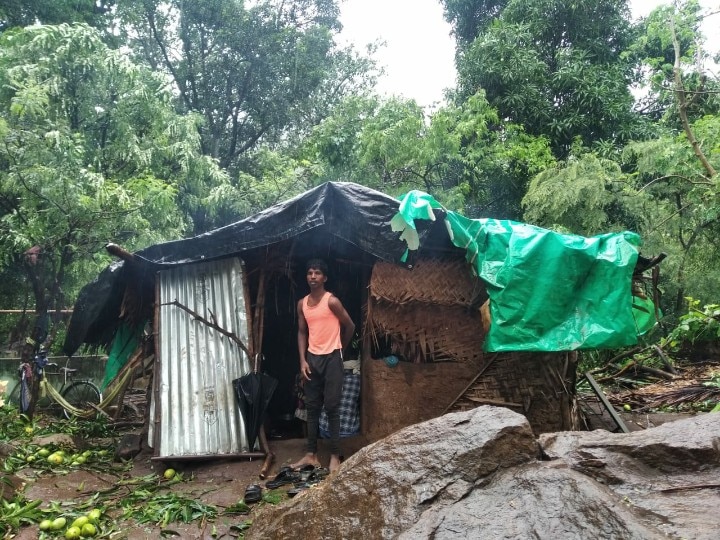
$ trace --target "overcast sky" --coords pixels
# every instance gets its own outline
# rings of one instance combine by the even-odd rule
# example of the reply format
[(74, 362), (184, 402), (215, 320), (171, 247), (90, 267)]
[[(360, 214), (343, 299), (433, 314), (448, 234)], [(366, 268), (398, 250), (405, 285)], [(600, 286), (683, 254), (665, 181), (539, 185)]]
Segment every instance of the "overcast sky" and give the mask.
[[(385, 67), (386, 75), (379, 81), (378, 92), (387, 95), (393, 94), (413, 98), (422, 106), (429, 106), (443, 98), (443, 89), (455, 85), (454, 52), (454, 42), (450, 35), (451, 27), (444, 21), (442, 7), (439, 0), (346, 0), (342, 5), (341, 21), (343, 25), (342, 40), (354, 43), (360, 49), (366, 44), (376, 40), (386, 41), (386, 45), (375, 57)], [(630, 0), (633, 17), (644, 17), (657, 5), (670, 3), (665, 0)], [(720, 0), (701, 0), (701, 5), (720, 10)], [(711, 16), (709, 27), (716, 29), (720, 26), (720, 15)], [(714, 31), (714, 40), (710, 45), (711, 50), (717, 51), (720, 32)]]

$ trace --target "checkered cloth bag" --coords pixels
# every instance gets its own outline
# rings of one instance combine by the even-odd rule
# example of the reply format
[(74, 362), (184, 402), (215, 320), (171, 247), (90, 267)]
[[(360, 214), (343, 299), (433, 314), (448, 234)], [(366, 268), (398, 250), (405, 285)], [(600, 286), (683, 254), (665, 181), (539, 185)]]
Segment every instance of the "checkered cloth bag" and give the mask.
[[(358, 434), (360, 429), (360, 418), (359, 401), (361, 382), (361, 375), (350, 370), (345, 370), (343, 382), (342, 394), (339, 407), (340, 417), (340, 437), (349, 437)], [(329, 426), (327, 414), (323, 408), (320, 415), (319, 424), (320, 437), (329, 438)]]

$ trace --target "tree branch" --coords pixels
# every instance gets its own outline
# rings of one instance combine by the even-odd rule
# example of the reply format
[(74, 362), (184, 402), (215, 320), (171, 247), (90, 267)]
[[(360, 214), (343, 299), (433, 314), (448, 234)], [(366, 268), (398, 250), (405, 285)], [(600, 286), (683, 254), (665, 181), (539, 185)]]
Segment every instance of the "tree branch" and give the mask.
[(679, 114), (683, 128), (696, 156), (700, 161), (710, 178), (714, 177), (716, 174), (714, 167), (710, 164), (703, 152), (698, 142), (690, 125), (687, 114), (687, 109), (688, 105), (685, 90), (682, 82), (681, 69), (681, 54), (679, 41), (675, 29), (674, 19), (670, 18), (670, 25), (672, 36), (675, 55), (675, 60), (673, 69), (674, 79), (674, 92), (678, 100), (678, 108)]
[(216, 330), (229, 338), (233, 341), (243, 350), (249, 359), (253, 357), (251, 353), (241, 340), (234, 333), (222, 328), (215, 322), (210, 321), (191, 309), (181, 304), (176, 300), (161, 304), (162, 305), (174, 305), (190, 314), (197, 320)]

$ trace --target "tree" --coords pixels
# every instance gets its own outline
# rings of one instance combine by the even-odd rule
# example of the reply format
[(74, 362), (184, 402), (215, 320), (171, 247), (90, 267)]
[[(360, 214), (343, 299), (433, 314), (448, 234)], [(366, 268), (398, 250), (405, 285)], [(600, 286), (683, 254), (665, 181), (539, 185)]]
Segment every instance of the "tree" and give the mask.
[(34, 24), (54, 24), (80, 22), (95, 26), (100, 26), (106, 22), (104, 18), (112, 9), (116, 0), (4, 0), (0, 8), (0, 33), (9, 28), (28, 26)]
[(459, 77), (459, 98), (464, 99), (481, 88), (485, 90), (489, 103), (498, 110), (500, 118), (523, 126), (528, 134), (548, 137), (556, 157), (567, 156), (577, 136), (587, 145), (606, 140), (618, 144), (636, 137), (644, 131), (640, 116), (632, 111), (634, 100), (628, 88), (635, 74), (633, 61), (626, 52), (634, 37), (626, 0), (591, 0), (584, 2), (567, 2), (563, 0), (509, 0), (498, 16), (491, 23), (483, 22), (476, 39), (466, 46), (461, 40), (457, 61)]
[(444, 16), (447, 22), (451, 24), (459, 49), (464, 50), (482, 33), (489, 27), (493, 20), (498, 17), (510, 0), (440, 0), (444, 8)]
[[(697, 157), (694, 147), (684, 131), (676, 135), (669, 134), (650, 141), (636, 142), (628, 145), (624, 157), (634, 167), (638, 186), (649, 200), (642, 210), (648, 222), (644, 235), (649, 242), (672, 255), (664, 265), (672, 274), (674, 283), (668, 289), (673, 293), (670, 308), (676, 312), (681, 312), (687, 295), (699, 298), (717, 297), (717, 276), (708, 272), (720, 262), (720, 206), (716, 203), (719, 193), (716, 174), (709, 176), (704, 164)], [(720, 116), (707, 116), (690, 125), (693, 135), (703, 148), (703, 154), (707, 154), (706, 162), (714, 171), (720, 167)], [(712, 286), (708, 286), (710, 280), (716, 283)]]
[(38, 314), (65, 306), (73, 297), (74, 288), (108, 261), (100, 254), (108, 240), (121, 243), (132, 249), (180, 235), (189, 225), (184, 216), (207, 192), (207, 186), (221, 181), (223, 176), (214, 162), (200, 154), (196, 117), (175, 114), (166, 82), (104, 45), (98, 33), (86, 25), (58, 25), (7, 31), (0, 36), (0, 270), (22, 267)]
[(518, 218), (520, 214), (519, 202), (529, 178), (554, 161), (546, 140), (526, 135), (519, 126), (509, 125), (499, 127), (497, 114), (481, 92), (459, 105), (451, 105), (440, 109), (427, 119), (423, 110), (414, 101), (396, 98), (381, 100), (376, 98), (348, 100), (314, 130), (301, 154), (303, 161), (313, 164), (318, 181), (330, 178), (346, 178), (394, 194), (399, 194), (411, 189), (420, 189), (434, 194), (447, 206), (477, 217)]
[(566, 160), (537, 174), (530, 183), (522, 204), (525, 209), (524, 219), (531, 223), (551, 229), (561, 229), (571, 233), (589, 236), (610, 231), (619, 231), (627, 228), (638, 229), (639, 221), (623, 204), (623, 197), (628, 195), (628, 180), (623, 173), (619, 163), (610, 159), (604, 158), (584, 148), (576, 147)]
[(642, 113), (663, 125), (675, 129), (682, 129), (677, 97), (676, 64), (682, 65), (682, 88), (688, 95), (685, 111), (691, 122), (707, 114), (717, 114), (720, 110), (720, 89), (717, 79), (709, 76), (708, 71), (704, 66), (710, 59), (704, 46), (705, 38), (700, 31), (700, 24), (705, 16), (699, 4), (696, 0), (689, 0), (671, 5), (661, 6), (653, 11), (641, 22), (637, 39), (630, 49), (631, 53), (638, 61), (642, 77), (639, 87), (642, 92), (638, 107)]
[(254, 165), (248, 161), (259, 146), (285, 144), (294, 131), (304, 133), (329, 112), (335, 104), (358, 86), (365, 88), (367, 70), (372, 69), (372, 63), (350, 50), (335, 48), (333, 37), (339, 29), (339, 10), (334, 0), (265, 0), (251, 3), (238, 0), (150, 1), (129, 2), (118, 10), (127, 32), (127, 43), (151, 65), (168, 73), (176, 86), (182, 110), (198, 112), (204, 120), (200, 128), (203, 151), (214, 158), (234, 177), (241, 171), (247, 172)]

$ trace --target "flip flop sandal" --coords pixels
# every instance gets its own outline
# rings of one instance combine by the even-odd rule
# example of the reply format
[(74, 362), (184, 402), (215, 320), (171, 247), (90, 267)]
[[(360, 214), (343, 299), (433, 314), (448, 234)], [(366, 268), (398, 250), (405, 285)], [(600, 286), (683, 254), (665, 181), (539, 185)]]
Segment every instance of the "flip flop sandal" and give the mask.
[(288, 484), (293, 483), (300, 480), (300, 475), (294, 471), (289, 467), (283, 467), (274, 478), (273, 480), (266, 482), (265, 486), (269, 489), (275, 489), (284, 485)]
[(316, 468), (315, 465), (309, 464), (305, 464), (296, 469), (293, 469), (297, 472), (307, 472), (312, 471)]
[(308, 483), (317, 483), (325, 479), (329, 474), (329, 470), (325, 468), (318, 468), (310, 473), (306, 481)]
[(306, 482), (310, 479), (317, 469), (316, 470), (314, 465), (312, 469), (302, 470), (299, 473), (301, 483), (302, 482)]
[(260, 501), (262, 497), (262, 486), (255, 484), (247, 485), (243, 499), (246, 504), (250, 504), (255, 503)]

